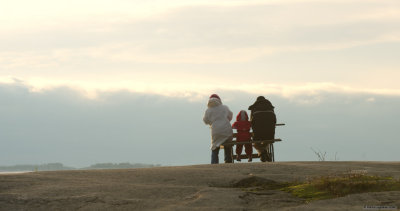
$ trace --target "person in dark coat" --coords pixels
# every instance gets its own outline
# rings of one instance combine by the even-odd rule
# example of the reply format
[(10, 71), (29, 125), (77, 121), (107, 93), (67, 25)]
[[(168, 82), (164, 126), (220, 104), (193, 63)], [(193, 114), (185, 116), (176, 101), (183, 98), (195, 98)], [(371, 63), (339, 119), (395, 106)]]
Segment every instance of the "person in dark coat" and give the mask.
[[(267, 140), (271, 140), (275, 138), (275, 134), (276, 116), (274, 112), (274, 107), (269, 100), (265, 99), (263, 96), (259, 96), (254, 104), (248, 108), (251, 112), (251, 122), (254, 135), (253, 136), (253, 141)], [(267, 150), (268, 144), (256, 144), (254, 146), (258, 153), (262, 162), (267, 161)]]

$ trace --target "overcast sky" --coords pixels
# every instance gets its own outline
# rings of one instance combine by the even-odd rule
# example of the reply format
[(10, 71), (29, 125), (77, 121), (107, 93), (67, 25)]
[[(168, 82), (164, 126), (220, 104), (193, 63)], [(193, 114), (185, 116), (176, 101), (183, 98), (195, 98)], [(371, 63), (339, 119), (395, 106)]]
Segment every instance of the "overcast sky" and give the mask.
[[(213, 93), (223, 94), (223, 102), (232, 105), (234, 113), (247, 108), (259, 94), (273, 99), (282, 121), (297, 121), (299, 115), (308, 119), (279, 129), (278, 134), (290, 140), (282, 144), (284, 152), (291, 155), (290, 141), (308, 143), (304, 148), (308, 150), (324, 137), (331, 136), (332, 131), (339, 131), (334, 135), (349, 141), (355, 146), (362, 146), (363, 140), (373, 137), (385, 140), (396, 140), (387, 145), (389, 151), (400, 147), (396, 133), (400, 116), (397, 111), (400, 95), (400, 0), (225, 0), (214, 1), (152, 0), (147, 1), (105, 0), (36, 0), (0, 1), (0, 120), (1, 164), (61, 161), (75, 165), (108, 160), (121, 161), (184, 165), (208, 162), (209, 131), (201, 122), (208, 96)], [(197, 133), (192, 142), (186, 142), (185, 149), (203, 147), (198, 156), (187, 160), (173, 154), (182, 153), (172, 144), (169, 155), (150, 155), (153, 159), (144, 159), (145, 155), (129, 155), (129, 148), (151, 147), (141, 143), (149, 138), (142, 131), (151, 132), (154, 123), (138, 124), (136, 130), (129, 128), (133, 123), (124, 118), (137, 116), (142, 121), (170, 122), (175, 126), (194, 118), (186, 133), (175, 132), (176, 139), (159, 136), (157, 140), (180, 142)], [(68, 146), (65, 133), (84, 146), (78, 154), (92, 153), (92, 158), (77, 157), (75, 161), (56, 156), (69, 153), (68, 147), (62, 147), (63, 154), (53, 150), (58, 146)], [(25, 158), (26, 152), (19, 151), (17, 147), (39, 146), (55, 139), (61, 142), (39, 152), (37, 159)], [(357, 155), (346, 154), (342, 159), (399, 160), (395, 154), (387, 153), (363, 155), (360, 151)], [(346, 122), (353, 120), (357, 123), (345, 128), (337, 120), (325, 125), (328, 129), (319, 129), (315, 122), (338, 117), (341, 113), (346, 114)], [(124, 146), (102, 159), (101, 155), (113, 144)], [(282, 156), (280, 160), (313, 159), (312, 150), (310, 156)], [(365, 121), (374, 122), (371, 116), (386, 124), (374, 124), (374, 130), (362, 130), (371, 126)], [(345, 147), (329, 150), (334, 146), (330, 137), (325, 151), (345, 151)], [(64, 134), (62, 138), (58, 136), (45, 135), (48, 130), (44, 130), (46, 123), (54, 134)], [(165, 106), (180, 108), (167, 110), (170, 114), (162, 115)], [(13, 147), (10, 153), (6, 160), (4, 149)], [(89, 150), (96, 139), (101, 145)], [(303, 134), (303, 128), (314, 128), (315, 138), (311, 129)], [(104, 125), (93, 126), (100, 118)], [(104, 133), (99, 140), (95, 138), (97, 133)], [(57, 126), (52, 121), (63, 122)], [(33, 133), (21, 133), (28, 129)], [(119, 116), (127, 121), (118, 121)], [(134, 136), (140, 141), (131, 141)], [(370, 145), (370, 150), (378, 145)], [(378, 115), (386, 109), (383, 116)], [(179, 116), (184, 119), (168, 116)]]

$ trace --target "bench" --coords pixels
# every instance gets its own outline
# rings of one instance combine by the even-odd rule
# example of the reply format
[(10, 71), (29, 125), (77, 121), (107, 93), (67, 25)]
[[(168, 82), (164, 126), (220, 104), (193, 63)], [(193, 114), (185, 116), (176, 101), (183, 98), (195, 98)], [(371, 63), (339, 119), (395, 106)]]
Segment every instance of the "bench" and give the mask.
[[(275, 161), (274, 156), (274, 148), (273, 144), (276, 142), (281, 142), (282, 140), (278, 138), (279, 139), (265, 140), (255, 141), (241, 142), (237, 142), (236, 139), (237, 133), (234, 133), (233, 135), (233, 139), (231, 142), (227, 142), (221, 145), (220, 148), (223, 149), (225, 145), (226, 146), (231, 146), (239, 144), (252, 144), (253, 148), (255, 144), (266, 144), (266, 151), (267, 161), (269, 162), (273, 162)], [(247, 155), (244, 153), (240, 155), (240, 159), (247, 159)], [(256, 153), (257, 154), (252, 154), (252, 158), (260, 158), (260, 156)], [(233, 161), (237, 159), (237, 155), (233, 154), (232, 157), (233, 157)], [(283, 126), (286, 124), (282, 123), (278, 123), (280, 124), (276, 124), (276, 126)], [(232, 148), (232, 153), (234, 153), (234, 151)], [(251, 131), (251, 135), (253, 136), (253, 134)]]

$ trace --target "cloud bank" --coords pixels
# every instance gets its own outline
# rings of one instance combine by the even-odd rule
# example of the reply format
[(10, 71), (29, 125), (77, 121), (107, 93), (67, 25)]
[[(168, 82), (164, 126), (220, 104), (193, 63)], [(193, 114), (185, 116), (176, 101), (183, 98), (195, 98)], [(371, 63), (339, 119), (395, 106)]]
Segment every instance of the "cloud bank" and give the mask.
[[(0, 84), (15, 86), (24, 86), (31, 92), (44, 92), (62, 87), (74, 90), (81, 95), (90, 99), (96, 99), (103, 93), (124, 91), (133, 93), (159, 95), (169, 97), (177, 97), (195, 101), (201, 100), (205, 97), (214, 92), (221, 91), (241, 92), (256, 95), (276, 95), (291, 100), (295, 100), (305, 96), (313, 96), (317, 97), (326, 93), (346, 95), (377, 95), (397, 97), (400, 96), (400, 89), (379, 89), (349, 86), (327, 82), (295, 84), (238, 83), (219, 81), (219, 79), (215, 80), (209, 80), (209, 83), (197, 83), (181, 81), (180, 79), (174, 80), (168, 80), (168, 74), (164, 76), (160, 73), (157, 80), (153, 74), (142, 74), (140, 82), (122, 79), (117, 82), (113, 82), (109, 77), (102, 80), (97, 79), (96, 81), (86, 80), (63, 80), (40, 78), (37, 77), (26, 80), (13, 77), (0, 77)], [(202, 78), (206, 80), (207, 76), (199, 74), (196, 79), (198, 80)]]
[[(0, 84), (0, 91), (0, 138), (2, 146), (0, 150), (0, 165), (5, 165), (59, 162), (76, 167), (105, 162), (122, 162), (145, 163), (168, 165), (183, 165), (209, 163), (210, 153), (210, 130), (201, 121), (206, 106), (207, 96), (200, 101), (190, 101), (185, 98), (168, 97), (152, 94), (134, 93), (123, 91), (101, 93), (96, 100), (88, 99), (76, 91), (65, 87), (39, 92), (31, 92), (24, 84)], [(317, 96), (301, 96), (295, 101), (276, 95), (266, 95), (275, 105), (279, 122), (287, 123), (287, 126), (277, 128), (276, 135), (284, 141), (275, 145), (277, 161), (308, 160), (317, 160), (310, 147), (328, 152), (328, 159), (332, 159), (335, 152), (340, 160), (399, 160), (397, 150), (399, 146), (397, 132), (400, 114), (398, 110), (400, 103), (399, 97), (364, 94), (350, 94), (322, 93)], [(219, 90), (224, 103), (228, 105), (235, 114), (252, 104), (257, 95), (227, 90)]]

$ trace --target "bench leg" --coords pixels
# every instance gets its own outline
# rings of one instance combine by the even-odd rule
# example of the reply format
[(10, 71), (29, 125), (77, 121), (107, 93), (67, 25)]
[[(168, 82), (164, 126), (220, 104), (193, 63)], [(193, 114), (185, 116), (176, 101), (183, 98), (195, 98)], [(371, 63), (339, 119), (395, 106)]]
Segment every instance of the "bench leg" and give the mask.
[(273, 144), (268, 144), (266, 147), (266, 161), (270, 162), (274, 162), (274, 149)]

